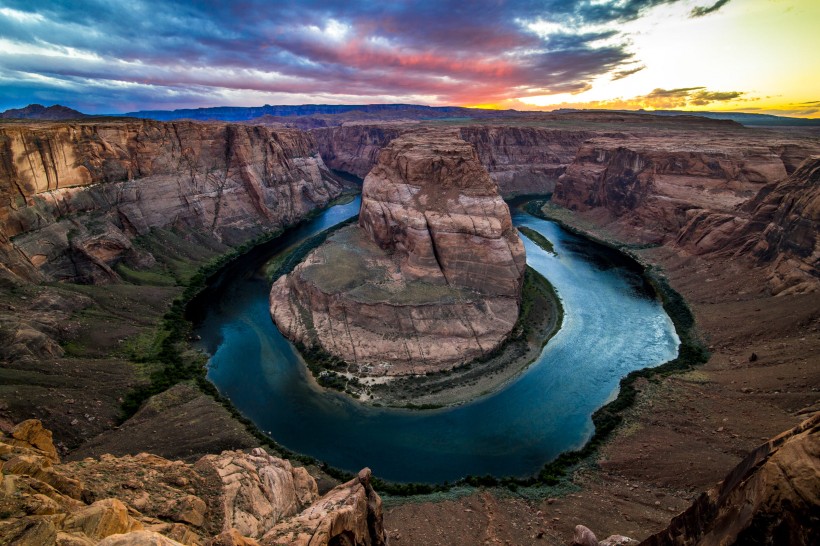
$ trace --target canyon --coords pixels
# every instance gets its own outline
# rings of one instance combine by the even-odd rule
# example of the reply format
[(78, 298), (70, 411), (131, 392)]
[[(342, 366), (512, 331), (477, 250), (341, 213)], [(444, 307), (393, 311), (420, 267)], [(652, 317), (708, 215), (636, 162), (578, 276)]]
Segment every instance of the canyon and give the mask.
[(397, 375), (437, 371), (466, 363), (495, 349), (512, 330), (518, 316), (525, 264), (524, 247), (511, 223), (509, 210), (470, 146), (455, 135), (430, 131), (407, 133), (390, 142), (379, 154), (379, 160), (364, 180), (358, 225), (335, 233), (290, 273), (275, 282), (270, 295), (271, 313), (280, 331), (309, 348), (318, 347), (372, 375)]
[(133, 248), (132, 240), (159, 228), (204, 234), (216, 244), (234, 245), (299, 220), (316, 207), (324, 205), (341, 192), (341, 185), (324, 165), (309, 135), (297, 130), (279, 130), (223, 124), (161, 123), (149, 121), (128, 122), (15, 125), (0, 128), (0, 198), (4, 204), (0, 216), (0, 250), (3, 256), (3, 273), (32, 281), (104, 282), (119, 279), (113, 268), (119, 262), (136, 269), (152, 266), (152, 256)]
[[(462, 122), (354, 123), (306, 132), (286, 128), (215, 123), (132, 121), (29, 122), (0, 125), (0, 251), (2, 255), (0, 428), (13, 436), (14, 424), (36, 416), (55, 432), (57, 452), (78, 470), (84, 457), (133, 457), (144, 451), (191, 466), (204, 456), (259, 447), (259, 441), (214, 398), (187, 381), (152, 397), (134, 417), (118, 425), (123, 397), (146, 381), (139, 355), (148, 350), (164, 314), (198, 268), (243, 243), (300, 220), (341, 193), (343, 185), (330, 168), (366, 177), (391, 142), (429, 127), (470, 144), (501, 195), (554, 193), (542, 212), (575, 229), (629, 250), (645, 263), (658, 267), (692, 307), (711, 360), (696, 370), (637, 383), (636, 401), (617, 431), (589, 464), (574, 469), (566, 488), (534, 499), (479, 490), (438, 502), (395, 503), (384, 509), (384, 527), (391, 542), (469, 544), (508, 540), (513, 544), (564, 543), (579, 522), (603, 536), (619, 533), (642, 539), (658, 533), (759, 445), (816, 412), (820, 350), (818, 284), (818, 161), (820, 137), (813, 131), (751, 129), (729, 122), (608, 113), (585, 113)], [(324, 494), (341, 485), (311, 469)], [(429, 253), (411, 267), (414, 274), (431, 272)], [(296, 512), (281, 528), (288, 532), (304, 524)], [(703, 526), (692, 514), (676, 521), (684, 527)], [(71, 501), (71, 510), (90, 510), (89, 498)], [(157, 512), (149, 525), (177, 525)], [(378, 238), (376, 216), (364, 222)], [(816, 463), (816, 450), (797, 457)], [(800, 433), (816, 439), (816, 425)], [(98, 470), (108, 476), (114, 464)]]

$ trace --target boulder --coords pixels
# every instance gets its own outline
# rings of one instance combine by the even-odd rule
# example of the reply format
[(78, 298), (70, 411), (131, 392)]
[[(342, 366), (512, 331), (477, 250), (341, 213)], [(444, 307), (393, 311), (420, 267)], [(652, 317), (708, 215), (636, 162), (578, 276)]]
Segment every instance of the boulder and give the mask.
[(127, 533), (142, 530), (143, 526), (140, 522), (131, 517), (127, 506), (117, 499), (111, 498), (101, 500), (68, 515), (62, 525), (64, 531), (81, 533), (92, 539), (100, 540), (111, 535)]
[(19, 441), (25, 442), (42, 453), (53, 462), (59, 462), (59, 457), (53, 443), (51, 431), (44, 428), (40, 420), (30, 419), (20, 423), (13, 428), (12, 437)]
[(598, 540), (592, 531), (588, 528), (582, 525), (576, 525), (573, 536), (572, 543), (571, 541), (572, 546), (598, 546)]

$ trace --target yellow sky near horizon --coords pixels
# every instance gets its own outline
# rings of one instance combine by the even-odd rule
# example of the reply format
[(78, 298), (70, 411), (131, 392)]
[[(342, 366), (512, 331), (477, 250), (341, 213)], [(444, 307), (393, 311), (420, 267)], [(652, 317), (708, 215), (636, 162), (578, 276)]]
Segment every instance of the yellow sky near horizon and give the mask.
[(520, 98), (493, 105), (502, 108), (551, 110), (556, 108), (671, 109), (754, 112), (820, 118), (820, 0), (733, 0), (713, 13), (697, 18), (688, 17), (692, 7), (714, 4), (714, 1), (694, 1), (656, 7), (645, 16), (621, 26), (620, 40), (627, 39), (636, 58), (634, 68), (645, 67), (635, 73), (615, 81), (609, 73), (596, 79), (588, 90), (575, 94), (564, 93)]

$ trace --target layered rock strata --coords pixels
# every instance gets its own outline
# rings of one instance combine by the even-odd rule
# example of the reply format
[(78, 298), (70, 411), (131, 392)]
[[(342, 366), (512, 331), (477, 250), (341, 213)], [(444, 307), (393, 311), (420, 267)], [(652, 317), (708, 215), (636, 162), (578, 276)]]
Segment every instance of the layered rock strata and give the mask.
[[(474, 146), (479, 159), (497, 185), (500, 193), (506, 197), (522, 194), (551, 193), (557, 180), (573, 160), (580, 145), (594, 134), (585, 130), (508, 126), (470, 125), (458, 129), (461, 138)], [(377, 163), (380, 150), (400, 135), (415, 130), (413, 124), (357, 124), (311, 130), (323, 159), (329, 167), (364, 178)]]
[(305, 469), (273, 456), (258, 448), (249, 452), (229, 451), (204, 457), (193, 465), (144, 453), (135, 456), (90, 458), (72, 463), (60, 463), (49, 432), (38, 421), (30, 420), (17, 425), (10, 436), (0, 435), (0, 466), (2, 470), (0, 539), (3, 543), (43, 546), (57, 544), (120, 546), (141, 544), (174, 545), (264, 545), (286, 544), (318, 546), (333, 544), (376, 546), (385, 544), (380, 498), (370, 484), (370, 471), (366, 468), (357, 477), (320, 496), (314, 479)]
[(373, 125), (349, 125), (338, 127), (317, 129), (310, 132), (316, 141), (318, 149), (324, 161), (330, 168), (350, 173), (360, 178), (364, 179), (378, 161), (380, 151), (393, 140), (408, 130), (407, 125), (389, 124), (377, 124)]
[(575, 159), (557, 183), (553, 199), (556, 203), (579, 212), (623, 238), (668, 245), (692, 254), (748, 255), (772, 268), (772, 289), (776, 292), (809, 290), (818, 283), (818, 256), (814, 234), (818, 229), (816, 159), (809, 159), (820, 150), (820, 146), (809, 139), (794, 142), (773, 137), (716, 135), (707, 142), (701, 134), (670, 134), (664, 139), (633, 139), (594, 138), (582, 145)]
[(45, 123), (0, 127), (0, 253), (3, 275), (32, 280), (58, 280), (80, 282), (99, 282), (118, 278), (112, 267), (121, 260), (136, 268), (152, 265), (152, 257), (134, 246), (133, 239), (155, 228), (172, 228), (185, 232), (201, 232), (216, 241), (232, 245), (298, 220), (339, 194), (342, 188), (322, 162), (312, 138), (302, 131), (212, 123), (107, 122)]
[(731, 211), (751, 198), (765, 185), (782, 179), (796, 169), (795, 157), (808, 157), (812, 148), (785, 148), (777, 142), (734, 135), (714, 135), (706, 141), (703, 134), (673, 134), (666, 135), (648, 135), (636, 138), (595, 138), (583, 144), (565, 174), (557, 183), (553, 200), (573, 210), (582, 211), (599, 208), (604, 209), (623, 223), (639, 227), (649, 233), (661, 235), (675, 235), (686, 222), (686, 212), (692, 209)]
[(509, 209), (499, 195), (494, 184), (478, 160), (473, 148), (454, 134), (424, 131), (402, 135), (381, 151), (378, 163), (365, 178), (359, 224), (334, 234), (289, 274), (275, 282), (270, 297), (272, 317), (284, 335), (309, 347), (318, 347), (358, 367), (361, 373), (376, 375), (397, 375), (449, 368), (491, 351), (505, 339), (517, 320), (525, 262), (524, 248), (511, 222)]
[(506, 197), (523, 194), (541, 194), (553, 192), (558, 179), (572, 162), (581, 144), (592, 136), (591, 132), (584, 130), (561, 130), (521, 126), (468, 126), (460, 129), (460, 135), (466, 141), (473, 144), (482, 163), (498, 186), (499, 192)]
[(774, 293), (781, 294), (815, 289), (820, 279), (820, 182), (820, 156), (812, 156), (785, 180), (763, 187), (755, 197), (734, 214), (711, 213), (703, 210), (688, 211), (686, 225), (682, 228), (675, 242), (693, 253), (721, 256), (749, 256), (770, 270), (770, 284)]
[(817, 544), (820, 539), (820, 516), (817, 511), (820, 500), (820, 415), (816, 416), (772, 439), (753, 451), (716, 487), (701, 495), (691, 507), (673, 519), (668, 528), (641, 542), (641, 546), (674, 546), (754, 544), (788, 544), (794, 546)]

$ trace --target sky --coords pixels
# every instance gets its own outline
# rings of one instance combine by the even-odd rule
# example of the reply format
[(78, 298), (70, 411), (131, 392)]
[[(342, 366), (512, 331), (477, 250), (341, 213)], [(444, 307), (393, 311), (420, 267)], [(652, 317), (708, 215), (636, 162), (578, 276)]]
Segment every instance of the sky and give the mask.
[(0, 110), (36, 103), (66, 105), (87, 113), (119, 113), (138, 110), (274, 104), (335, 104), (404, 103), (551, 110), (557, 108), (670, 109), (753, 112), (820, 118), (820, 0), (593, 0), (361, 1), (212, 0), (206, 1), (127, 0), (0, 0)]

